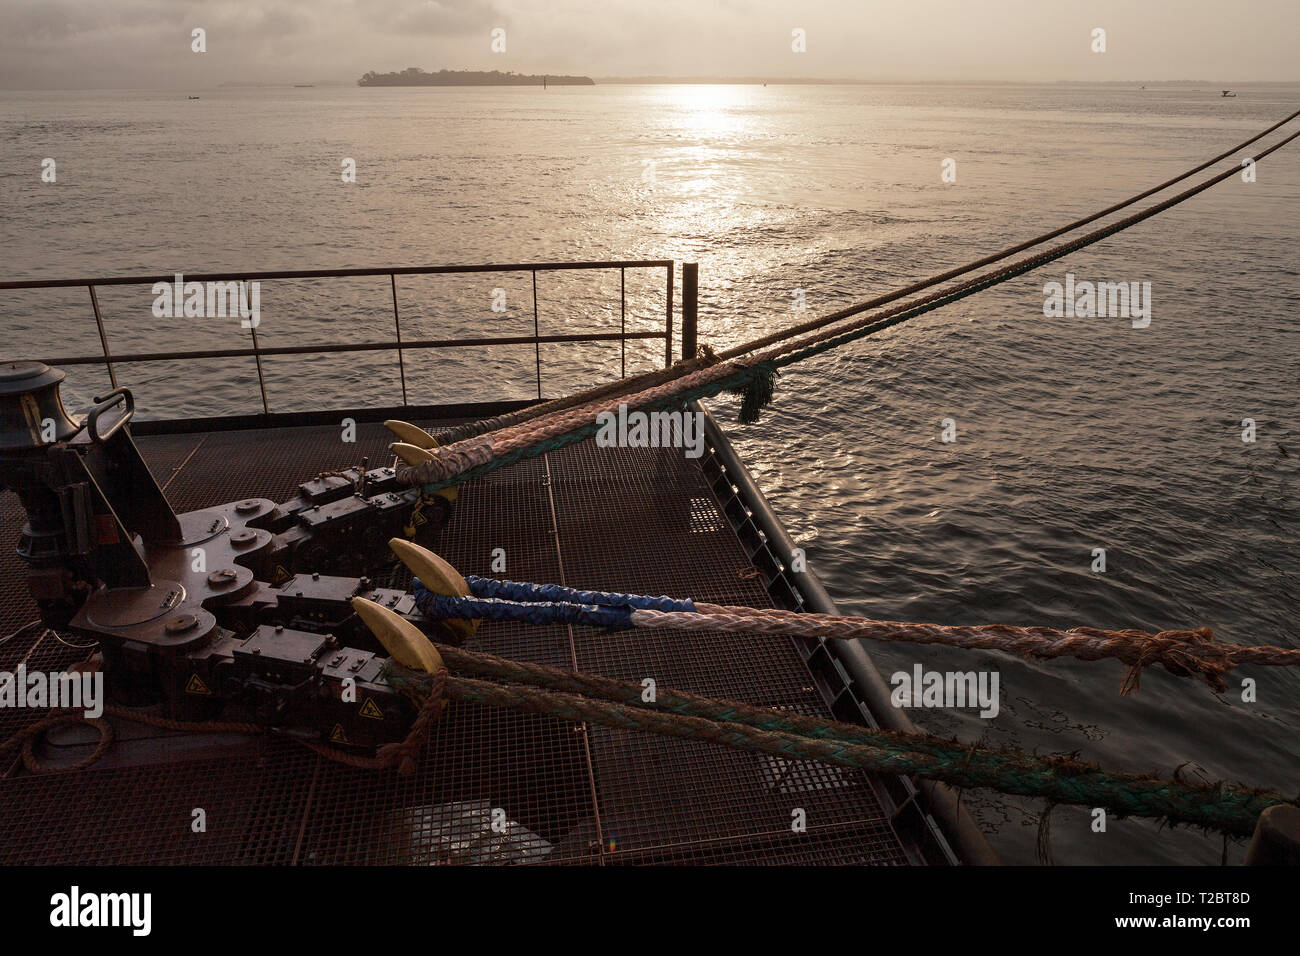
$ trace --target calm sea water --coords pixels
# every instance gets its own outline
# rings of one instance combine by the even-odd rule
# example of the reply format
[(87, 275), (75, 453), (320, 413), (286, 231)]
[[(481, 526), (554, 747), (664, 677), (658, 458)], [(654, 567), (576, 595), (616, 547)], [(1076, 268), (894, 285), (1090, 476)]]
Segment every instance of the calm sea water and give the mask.
[[(1094, 87), (668, 87), (569, 89), (227, 89), (200, 91), (201, 100), (154, 92), (0, 94), (0, 230), (5, 278), (646, 257), (701, 263), (701, 338), (718, 348), (797, 320), (795, 289), (813, 314), (847, 305), (1073, 219), (1206, 159), (1296, 109), (1300, 87), (1250, 88), (1227, 100), (1213, 90)], [(845, 611), (900, 620), (1160, 628), (1208, 625), (1225, 641), (1296, 646), (1299, 337), (1296, 210), (1300, 210), (1300, 146), (1262, 161), (1255, 184), (1232, 179), (1188, 204), (1057, 264), (787, 372), (761, 424), (727, 428), (775, 506)], [(1043, 752), (1077, 752), (1108, 767), (1300, 789), (1300, 678), (1256, 668), (1257, 703), (1149, 670), (1137, 696), (1118, 696), (1125, 668), (1117, 663), (1027, 663), (991, 654), (871, 645), (881, 671), (995, 669), (1001, 676), (1002, 713), (987, 721), (968, 711), (912, 711), (924, 729)], [(388, 279), (263, 284), (261, 343), (374, 340), (392, 333)], [(532, 331), (529, 277), (492, 275), (399, 281), (404, 337)], [(1072, 862), (1219, 862), (1222, 840), (1130, 820), (1093, 834), (1085, 810), (1058, 808), (1050, 824), (1056, 860)], [(398, 399), (396, 368), (378, 355), (267, 361), (273, 411)], [(233, 414), (258, 408), (255, 371), (212, 361), (182, 374), (166, 362), (121, 367), (145, 415)], [(408, 382), (416, 403), (535, 395), (531, 347), (409, 357)], [(44, 358), (99, 350), (85, 293), (0, 294), (6, 356)], [(111, 348), (121, 352), (245, 345), (233, 320), (155, 320), (148, 288), (101, 292)], [(1042, 285), (1071, 271), (1081, 279), (1152, 283), (1153, 322), (1139, 331), (1124, 319), (1044, 319)], [(619, 274), (539, 277), (538, 304), (543, 332), (619, 328)], [(979, 792), (968, 796), (997, 849), (1012, 862), (1033, 862), (1039, 815), (1029, 802)], [(618, 373), (614, 348), (553, 347), (543, 352), (548, 397)], [(627, 274), (628, 327), (649, 328), (663, 317), (663, 274)], [(82, 401), (106, 385), (102, 373), (75, 369), (66, 391)], [(630, 348), (630, 370), (653, 366), (661, 350)], [(57, 184), (40, 182), (42, 159), (56, 160)], [(357, 183), (340, 182), (342, 159), (356, 160)], [(939, 441), (942, 419), (956, 421), (957, 442)], [(1258, 440), (1242, 443), (1242, 418), (1255, 419)], [(956, 160), (957, 182), (940, 181), (943, 159)], [(1092, 573), (1093, 548), (1106, 549), (1106, 573)], [(506, 290), (507, 312), (490, 310), (495, 288)]]

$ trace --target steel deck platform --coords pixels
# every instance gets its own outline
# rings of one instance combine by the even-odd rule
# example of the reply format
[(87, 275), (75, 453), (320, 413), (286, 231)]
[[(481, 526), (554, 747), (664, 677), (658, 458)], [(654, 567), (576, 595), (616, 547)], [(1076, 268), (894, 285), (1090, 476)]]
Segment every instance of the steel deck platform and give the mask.
[[(696, 743), (458, 703), (440, 721), (415, 774), (407, 777), (345, 768), (283, 738), (175, 735), (130, 724), (119, 735), (133, 738), (88, 770), (32, 776), (11, 753), (0, 768), (0, 864), (427, 864), (457, 862), (532, 862), (586, 864), (911, 864), (946, 861), (925, 827), (896, 825), (899, 785), (818, 762), (796, 762)], [(589, 440), (468, 482), (438, 550), (462, 572), (489, 575), (494, 549), (504, 549), (507, 578), (760, 606), (789, 603), (771, 572), (756, 566), (745, 508), (721, 493), (716, 462), (686, 460), (680, 450), (600, 449)], [(590, 628), (485, 622), (469, 647), (509, 657), (777, 707), (848, 719), (807, 664), (810, 654), (792, 639), (671, 631), (607, 633)], [(136, 440), (177, 513), (251, 496), (287, 499), (301, 480), (369, 458), (372, 467), (386, 460), (389, 435), (379, 424), (361, 423), (354, 444), (343, 444), (337, 424), (141, 436)], [(15, 495), (0, 497), (0, 636), (37, 618), (14, 547), (23, 518)], [(37, 630), (0, 644), (0, 670), (66, 667), (90, 652)], [(517, 826), (513, 845), (481, 833), (480, 816), (496, 807)], [(41, 716), (29, 710), (0, 710), (0, 733), (5, 737)], [(791, 832), (794, 809), (806, 812), (807, 832)], [(203, 809), (207, 832), (192, 832), (193, 813)]]

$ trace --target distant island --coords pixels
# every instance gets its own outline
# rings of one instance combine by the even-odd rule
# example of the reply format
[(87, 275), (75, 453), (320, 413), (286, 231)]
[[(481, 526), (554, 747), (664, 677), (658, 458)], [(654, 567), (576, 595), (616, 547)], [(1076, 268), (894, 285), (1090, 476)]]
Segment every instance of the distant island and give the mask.
[(427, 73), (417, 67), (409, 67), (401, 72), (384, 73), (368, 72), (357, 81), (358, 86), (533, 86), (562, 85), (591, 86), (596, 84), (589, 76), (531, 75), (497, 71), (441, 70), (436, 73)]

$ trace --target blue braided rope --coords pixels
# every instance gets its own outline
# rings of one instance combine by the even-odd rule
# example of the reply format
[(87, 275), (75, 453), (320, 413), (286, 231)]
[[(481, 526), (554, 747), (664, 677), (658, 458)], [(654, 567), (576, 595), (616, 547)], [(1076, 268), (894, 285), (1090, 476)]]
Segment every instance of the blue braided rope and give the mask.
[(417, 578), (413, 583), (416, 606), (424, 616), (433, 619), (449, 618), (518, 621), (540, 625), (561, 623), (587, 625), (610, 629), (628, 629), (632, 627), (630, 606), (616, 607), (587, 604), (553, 603), (521, 603), (474, 597), (451, 597), (432, 593)]
[(525, 583), (468, 575), (465, 579), (474, 595), (481, 598), (492, 598), (520, 602), (548, 602), (623, 607), (671, 612), (696, 612), (696, 605), (689, 599), (680, 600), (664, 596), (657, 597), (624, 593), (580, 590), (558, 585)]

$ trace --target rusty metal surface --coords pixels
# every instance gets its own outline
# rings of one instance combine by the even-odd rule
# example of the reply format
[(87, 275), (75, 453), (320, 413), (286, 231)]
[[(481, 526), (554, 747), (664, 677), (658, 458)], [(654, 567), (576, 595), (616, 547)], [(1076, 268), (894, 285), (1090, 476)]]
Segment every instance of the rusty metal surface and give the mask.
[[(136, 727), (110, 758), (85, 771), (34, 776), (8, 757), (0, 781), (0, 863), (407, 864), (459, 863), (718, 864), (905, 863), (915, 857), (896, 834), (867, 776), (816, 762), (800, 762), (457, 703), (438, 725), (416, 773), (406, 778), (342, 767), (281, 738), (197, 740)], [(508, 578), (762, 606), (772, 603), (697, 467), (675, 451), (599, 449), (588, 441), (499, 471), (468, 484), (438, 550), (464, 573), (490, 574), (494, 548), (504, 549)], [(791, 640), (691, 632), (607, 633), (589, 628), (491, 623), (483, 624), (470, 646), (495, 654), (812, 713), (828, 712)], [(284, 500), (304, 478), (369, 459), (377, 466), (389, 439), (381, 426), (362, 424), (354, 444), (343, 444), (336, 426), (142, 437), (138, 445), (178, 513), (251, 496)], [(13, 547), (21, 522), (16, 497), (0, 497), (0, 638), (36, 618)], [(36, 628), (0, 645), (0, 667), (64, 667), (88, 653)], [(0, 733), (8, 736), (40, 713), (0, 710)], [(494, 810), (508, 823), (505, 837), (485, 828)], [(808, 832), (792, 833), (793, 811), (805, 812)], [(204, 810), (205, 832), (193, 832), (196, 809)], [(405, 572), (396, 571), (392, 583), (405, 586)]]

